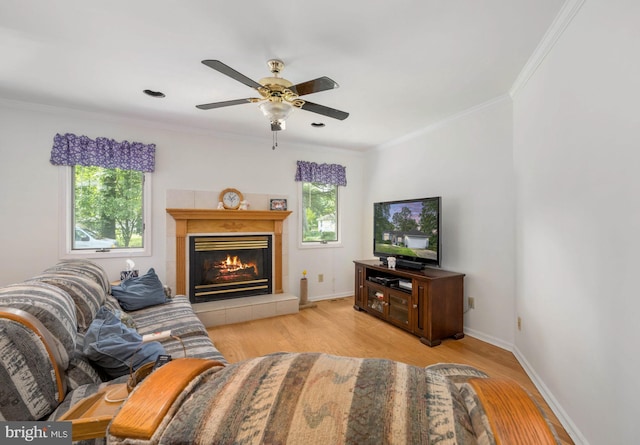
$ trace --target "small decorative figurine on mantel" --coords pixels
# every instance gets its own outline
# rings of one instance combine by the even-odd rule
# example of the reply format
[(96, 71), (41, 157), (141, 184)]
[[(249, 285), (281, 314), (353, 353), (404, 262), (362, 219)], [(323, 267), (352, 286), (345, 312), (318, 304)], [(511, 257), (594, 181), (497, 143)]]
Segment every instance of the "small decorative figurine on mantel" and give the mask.
[(244, 200), (240, 202), (239, 210), (248, 210), (249, 205), (248, 201)]

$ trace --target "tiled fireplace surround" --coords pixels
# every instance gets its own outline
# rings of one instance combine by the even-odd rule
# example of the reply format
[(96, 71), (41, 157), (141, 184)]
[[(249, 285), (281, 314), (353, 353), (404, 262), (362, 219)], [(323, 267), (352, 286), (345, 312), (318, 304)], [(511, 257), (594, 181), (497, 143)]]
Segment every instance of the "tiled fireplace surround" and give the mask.
[[(192, 305), (198, 316), (207, 327), (240, 322), (298, 312), (298, 297), (288, 292), (288, 230), (289, 222), (286, 218), (281, 222), (282, 234), (281, 291), (274, 286), (274, 294), (262, 295), (199, 303)], [(167, 210), (166, 219), (167, 237), (166, 244), (167, 248), (166, 279), (168, 285), (177, 293), (185, 293), (178, 287), (189, 288), (183, 284), (188, 280), (188, 241), (180, 247), (184, 260), (181, 265), (177, 258), (177, 241), (176, 219)], [(167, 190), (166, 209), (215, 210), (217, 206), (219, 191)], [(267, 233), (261, 232), (244, 231), (252, 224), (233, 223), (233, 215), (244, 211), (238, 210), (214, 211), (215, 218), (220, 218), (220, 212), (224, 212), (225, 225), (220, 232), (206, 233), (212, 235), (229, 235), (241, 233)], [(250, 203), (249, 211), (260, 210), (265, 211), (267, 219), (270, 199), (287, 197), (261, 194), (244, 194), (244, 198)], [(189, 214), (188, 210), (186, 213), (180, 212), (178, 218), (182, 218)], [(178, 277), (186, 274), (186, 278)], [(203, 235), (202, 231), (196, 234)], [(245, 214), (238, 217), (249, 216)]]

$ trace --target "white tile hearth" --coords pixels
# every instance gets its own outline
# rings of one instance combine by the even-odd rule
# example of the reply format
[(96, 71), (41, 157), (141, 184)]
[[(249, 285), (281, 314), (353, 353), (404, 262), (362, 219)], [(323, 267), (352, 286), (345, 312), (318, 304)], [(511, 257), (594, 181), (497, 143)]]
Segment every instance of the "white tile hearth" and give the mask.
[(193, 308), (199, 318), (206, 327), (210, 327), (236, 323), (288, 314), (298, 313), (299, 305), (297, 296), (286, 293), (275, 294), (254, 296), (222, 300), (193, 304)]

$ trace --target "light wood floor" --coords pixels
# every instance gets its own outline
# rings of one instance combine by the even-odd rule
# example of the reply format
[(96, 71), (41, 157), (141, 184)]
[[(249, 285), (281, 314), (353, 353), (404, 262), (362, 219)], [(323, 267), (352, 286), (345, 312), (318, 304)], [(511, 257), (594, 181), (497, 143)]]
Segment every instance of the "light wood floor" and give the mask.
[(511, 352), (505, 350), (468, 336), (460, 340), (447, 339), (439, 346), (431, 348), (421, 343), (417, 337), (365, 313), (353, 310), (353, 297), (318, 302), (317, 307), (305, 309), (296, 314), (209, 328), (209, 336), (230, 363), (274, 352), (321, 352), (338, 355), (364, 357), (380, 357), (395, 360), (422, 367), (436, 363), (447, 362), (468, 364), (482, 370), (491, 376), (512, 378), (528, 390), (543, 408), (556, 429), (563, 444), (574, 444)]

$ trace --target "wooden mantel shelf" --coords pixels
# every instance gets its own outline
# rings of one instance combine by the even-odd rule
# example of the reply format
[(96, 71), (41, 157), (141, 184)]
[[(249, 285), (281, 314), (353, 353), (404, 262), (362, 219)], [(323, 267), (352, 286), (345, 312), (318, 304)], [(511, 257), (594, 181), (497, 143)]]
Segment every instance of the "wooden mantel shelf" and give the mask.
[(273, 288), (275, 293), (283, 293), (282, 282), (282, 244), (283, 222), (292, 212), (291, 211), (204, 209), (182, 208), (167, 208), (166, 212), (172, 216), (176, 222), (176, 293), (181, 294), (186, 294), (186, 260), (188, 253), (186, 247), (186, 239), (189, 234), (222, 233), (273, 233), (274, 267)]
[(171, 214), (176, 221), (181, 220), (265, 220), (282, 221), (287, 218), (291, 211), (250, 210), (235, 210), (203, 209), (193, 209), (167, 208), (167, 213)]

